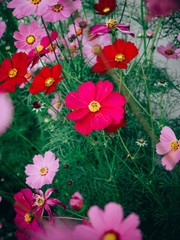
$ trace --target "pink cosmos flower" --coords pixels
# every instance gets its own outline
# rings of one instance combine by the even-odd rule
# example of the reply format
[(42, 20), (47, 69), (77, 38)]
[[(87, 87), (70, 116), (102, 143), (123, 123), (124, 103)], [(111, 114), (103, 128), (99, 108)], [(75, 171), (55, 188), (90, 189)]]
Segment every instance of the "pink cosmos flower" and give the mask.
[(55, 174), (58, 170), (59, 166), (59, 159), (56, 159), (55, 161), (55, 154), (50, 151), (46, 151), (44, 157), (43, 156), (39, 154), (34, 156), (33, 161), (34, 164), (28, 164), (25, 169), (25, 173), (29, 176), (26, 179), (26, 184), (30, 186), (32, 188), (38, 189), (47, 184), (51, 184), (55, 176)]
[(72, 209), (76, 211), (82, 209), (82, 208), (84, 204), (82, 195), (78, 192), (76, 192), (71, 196), (70, 201), (71, 202), (69, 202)]
[(68, 38), (72, 39), (72, 38), (77, 36), (78, 40), (81, 40), (82, 36), (82, 34), (86, 33), (88, 30), (89, 19), (85, 19), (84, 22), (82, 18), (76, 18), (74, 22), (74, 24), (69, 25), (69, 33), (67, 34)]
[(179, 48), (175, 50), (175, 54), (177, 58), (180, 58), (180, 48)]
[(42, 0), (44, 1), (38, 0), (13, 0), (7, 4), (7, 7), (10, 8), (15, 8), (13, 12), (13, 16), (14, 16), (19, 19), (23, 17), (28, 16), (34, 13), (35, 13), (40, 16), (45, 12), (48, 7), (47, 3), (50, 1), (52, 3), (56, 3), (56, 0)]
[(27, 50), (31, 50), (38, 46), (39, 43), (41, 38), (44, 36), (45, 36), (45, 32), (40, 26), (38, 22), (39, 21), (33, 21), (29, 24), (31, 25), (20, 24), (19, 27), (19, 32), (17, 31), (16, 30), (13, 36), (17, 41), (14, 43), (17, 48)]
[(117, 92), (113, 92), (113, 84), (106, 80), (104, 83), (102, 80), (97, 83), (96, 87), (93, 82), (89, 81), (83, 84), (78, 87), (78, 92), (71, 92), (66, 96), (65, 103), (68, 108), (75, 110), (67, 115), (67, 119), (74, 121), (76, 121), (75, 125), (75, 129), (81, 133), (85, 135), (90, 134), (93, 130), (97, 130), (104, 129), (111, 124), (119, 124), (120, 120), (124, 118), (124, 106), (126, 102), (124, 97), (120, 95), (121, 94)]
[(0, 38), (1, 38), (6, 28), (6, 25), (4, 21), (0, 21)]
[(176, 163), (180, 160), (180, 139), (179, 141), (177, 140), (175, 135), (171, 128), (170, 128), (166, 126), (162, 128), (160, 137), (160, 141), (157, 145), (156, 143), (156, 152), (161, 155), (165, 155), (162, 159), (161, 161), (163, 166), (167, 167), (166, 168), (166, 170), (171, 170), (175, 167)]
[(104, 211), (102, 210), (97, 206), (92, 206), (88, 212), (88, 216), (90, 220), (91, 224), (90, 226), (86, 225), (80, 225), (76, 226), (74, 233), (74, 239), (83, 240), (101, 240), (99, 239), (106, 240), (110, 240), (108, 239), (117, 240), (141, 240), (142, 236), (141, 231), (137, 228), (139, 225), (139, 218), (136, 214), (132, 213), (125, 219), (123, 219), (123, 208), (119, 204), (111, 202), (106, 205)]
[(179, 42), (180, 40), (180, 33), (179, 33), (177, 39), (178, 37)]
[(47, 4), (48, 6), (46, 10), (42, 15), (44, 20), (48, 22), (56, 22), (59, 20), (64, 20), (70, 17), (73, 12), (77, 10), (81, 7), (81, 0), (71, 1), (73, 0), (57, 0), (53, 1), (49, 0)]
[(112, 30), (113, 30), (117, 29), (121, 31), (122, 33), (132, 35), (130, 36), (134, 37), (134, 32), (133, 34), (130, 30), (130, 26), (126, 24), (121, 23), (121, 24), (119, 23), (115, 20), (114, 19), (110, 19), (106, 24), (107, 25), (95, 25), (90, 28), (90, 32), (89, 33), (92, 38), (96, 38), (95, 37), (103, 35), (108, 33)]
[[(57, 93), (54, 95), (54, 99), (52, 99), (51, 103), (54, 108), (58, 111), (61, 112), (63, 105), (63, 104), (60, 98), (62, 95)], [(57, 115), (50, 107), (48, 110), (48, 112), (52, 117), (53, 120), (57, 121), (58, 116)]]
[(37, 193), (36, 195), (35, 193), (33, 197), (35, 201), (33, 205), (35, 208), (35, 210), (41, 217), (42, 218), (44, 211), (45, 208), (48, 213), (50, 218), (49, 217), (50, 222), (55, 222), (55, 219), (51, 211), (50, 206), (59, 205), (60, 205), (65, 209), (67, 209), (67, 206), (60, 201), (56, 199), (50, 198), (52, 199), (48, 199), (53, 192), (54, 190), (57, 194), (58, 192), (59, 191), (55, 188), (48, 188), (50, 189), (46, 190), (45, 195), (41, 190), (37, 189), (36, 191)]
[(85, 58), (85, 63), (90, 66), (96, 65), (94, 64), (97, 63), (96, 58), (97, 56), (101, 51), (103, 47), (111, 44), (111, 36), (108, 34), (105, 35), (90, 41), (88, 37), (84, 37), (83, 40), (83, 45), (82, 49), (83, 55)]
[[(29, 63), (28, 61), (29, 64), (32, 62), (31, 68), (32, 67), (39, 61), (39, 57), (40, 56), (43, 56), (48, 53), (52, 51), (52, 48), (51, 43), (53, 44), (53, 40), (54, 41), (56, 40), (58, 36), (58, 32), (57, 31), (53, 31), (50, 36), (50, 41), (48, 36), (43, 37), (41, 40), (40, 45), (36, 47), (36, 49), (31, 50), (28, 55), (28, 59)], [(53, 45), (54, 47), (55, 49), (55, 46)], [(38, 53), (37, 55), (37, 50), (38, 52)], [(38, 57), (38, 55), (39, 54), (39, 55)]]
[(11, 100), (9, 96), (9, 95), (6, 94), (1, 92), (0, 95), (0, 135), (1, 135), (5, 132), (12, 122), (13, 117), (14, 113), (14, 108)]
[(173, 45), (169, 43), (168, 43), (166, 47), (162, 46), (162, 45), (158, 47), (157, 48), (157, 52), (158, 52), (164, 56), (169, 59), (171, 58), (173, 59), (177, 59), (177, 56), (175, 55), (174, 46), (175, 45)]
[[(29, 236), (33, 235), (35, 232), (39, 234), (41, 231), (42, 230), (38, 222), (40, 217), (38, 214), (33, 211), (33, 194), (31, 190), (29, 189), (22, 189), (22, 190), (14, 195), (14, 198), (16, 201), (14, 205), (14, 208), (17, 213), (17, 214), (14, 220), (16, 225), (20, 228), (15, 232), (16, 237), (17, 235), (18, 240), (28, 240), (29, 238)], [(31, 240), (35, 239), (32, 236)]]

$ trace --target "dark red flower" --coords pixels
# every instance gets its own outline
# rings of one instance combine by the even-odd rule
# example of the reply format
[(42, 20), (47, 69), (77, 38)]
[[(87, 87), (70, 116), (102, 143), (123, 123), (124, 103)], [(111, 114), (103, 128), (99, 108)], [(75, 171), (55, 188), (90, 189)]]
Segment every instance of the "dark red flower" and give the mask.
[(36, 74), (32, 84), (31, 83), (30, 88), (29, 90), (31, 94), (35, 95), (40, 92), (46, 91), (45, 94), (46, 95), (52, 92), (56, 89), (57, 86), (56, 86), (64, 77), (59, 78), (62, 72), (61, 66), (62, 65), (58, 64), (50, 68), (47, 66), (41, 69), (39, 74)]
[(129, 42), (125, 42), (124, 40), (119, 39), (115, 41), (114, 41), (113, 45), (111, 45), (105, 46), (97, 57), (97, 62), (93, 68), (92, 72), (101, 72), (100, 76), (105, 74), (110, 69), (116, 68), (125, 69), (127, 68), (127, 63), (131, 61), (138, 53), (138, 50), (134, 44), (134, 43)]
[(4, 59), (0, 67), (0, 82), (2, 82), (0, 86), (0, 91), (8, 92), (11, 93), (15, 91), (16, 89), (16, 85), (19, 85), (23, 83), (27, 82), (27, 78), (25, 76), (27, 72), (28, 63), (28, 57), (26, 53), (19, 52), (21, 53), (16, 53), (12, 56), (12, 60), (8, 59), (9, 58)]
[(122, 119), (119, 124), (112, 124), (106, 128), (104, 130), (109, 133), (116, 133), (118, 128), (123, 127), (124, 127), (126, 123), (126, 119)]
[(117, 8), (116, 0), (99, 0), (99, 3), (95, 4), (94, 7), (94, 9), (98, 12), (95, 14), (106, 15), (107, 15), (115, 10), (116, 6)]

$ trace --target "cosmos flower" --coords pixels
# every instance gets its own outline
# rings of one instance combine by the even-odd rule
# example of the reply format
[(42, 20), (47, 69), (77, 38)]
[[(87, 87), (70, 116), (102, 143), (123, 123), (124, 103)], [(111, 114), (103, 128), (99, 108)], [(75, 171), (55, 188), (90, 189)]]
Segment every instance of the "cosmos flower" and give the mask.
[(59, 159), (56, 159), (55, 161), (55, 154), (50, 151), (46, 151), (44, 157), (43, 156), (39, 154), (34, 156), (33, 161), (34, 164), (28, 164), (25, 168), (25, 172), (28, 176), (26, 179), (26, 184), (30, 186), (32, 188), (38, 189), (47, 184), (51, 184), (59, 167)]
[(124, 127), (126, 123), (126, 119), (122, 118), (124, 119), (120, 120), (121, 121), (117, 124), (112, 124), (106, 128), (104, 130), (109, 133), (116, 133), (118, 129), (119, 128)]
[(12, 56), (12, 60), (8, 59), (9, 58), (4, 59), (0, 67), (0, 82), (2, 82), (0, 86), (0, 90), (3, 91), (11, 93), (15, 91), (16, 87), (16, 85), (19, 85), (23, 83), (27, 82), (27, 80), (25, 76), (27, 72), (28, 64), (28, 57), (26, 53), (19, 52), (21, 53), (16, 53)]
[(113, 84), (106, 80), (105, 82), (99, 81), (95, 87), (93, 82), (89, 81), (83, 84), (78, 87), (78, 92), (71, 92), (66, 96), (65, 103), (67, 107), (74, 110), (66, 116), (69, 120), (76, 121), (75, 125), (75, 129), (81, 133), (85, 135), (90, 134), (93, 130), (97, 131), (98, 130), (107, 128), (110, 124), (119, 124), (120, 120), (124, 118), (124, 106), (126, 102), (124, 97), (120, 95), (121, 94), (117, 92), (113, 92)]
[(17, 214), (14, 220), (16, 225), (20, 228), (15, 232), (16, 237), (17, 235), (18, 240), (27, 240), (30, 238), (28, 237), (34, 234), (34, 233), (38, 233), (38, 234), (42, 231), (38, 222), (40, 217), (41, 216), (34, 212), (33, 205), (33, 194), (31, 190), (29, 189), (22, 189), (22, 190), (14, 195), (15, 202), (14, 207), (14, 208), (17, 213)]
[(96, 59), (98, 54), (100, 53), (104, 46), (110, 45), (111, 43), (111, 36), (108, 34), (105, 35), (90, 41), (88, 37), (83, 37), (83, 45), (82, 49), (83, 55), (85, 59), (85, 63), (90, 66), (92, 66), (97, 62)]
[(100, 240), (98, 239), (107, 240), (141, 240), (142, 236), (141, 232), (138, 228), (140, 221), (139, 223), (139, 218), (136, 214), (132, 213), (127, 217), (128, 218), (123, 219), (123, 210), (121, 206), (119, 204), (111, 202), (112, 203), (108, 203), (105, 207), (103, 212), (98, 206), (93, 206), (89, 209), (88, 214), (88, 216), (90, 220), (91, 225), (77, 225), (75, 228), (74, 235), (74, 239), (82, 240), (86, 239), (87, 240)]
[(138, 50), (134, 44), (134, 43), (129, 42), (125, 42), (124, 40), (119, 39), (115, 41), (114, 41), (113, 45), (105, 46), (97, 57), (97, 62), (93, 68), (92, 72), (101, 72), (100, 76), (105, 74), (110, 69), (116, 68), (125, 69), (127, 68), (127, 63), (131, 61), (138, 53)]
[(180, 34), (179, 32), (177, 39), (178, 37), (178, 41), (180, 41)]
[[(63, 105), (63, 104), (60, 98), (61, 94), (55, 93), (54, 97), (51, 102), (52, 106), (59, 112), (61, 112)], [(52, 117), (53, 120), (57, 121), (58, 116), (57, 115), (50, 107), (48, 110), (48, 112)]]
[(3, 93), (0, 93), (0, 117), (1, 115), (0, 120), (0, 135), (2, 135), (7, 129), (10, 125), (12, 121), (14, 113), (14, 109), (13, 104), (10, 98), (7, 94)]
[(71, 208), (76, 211), (82, 209), (82, 208), (84, 204), (82, 195), (78, 192), (76, 192), (71, 196), (70, 201), (69, 203)]
[(47, 4), (48, 6), (46, 10), (43, 14), (41, 14), (43, 17), (44, 21), (51, 22), (56, 22), (59, 20), (63, 20), (68, 19), (71, 15), (71, 14), (77, 10), (81, 7), (81, 0), (71, 1), (73, 0), (52, 0), (54, 1), (49, 0)]
[(172, 129), (166, 126), (162, 128), (160, 137), (160, 141), (157, 145), (156, 143), (156, 152), (161, 155), (165, 155), (162, 159), (161, 161), (163, 166), (167, 167), (166, 168), (166, 170), (172, 170), (180, 159), (180, 140), (177, 140), (177, 139)]
[(1, 38), (6, 28), (6, 25), (4, 21), (0, 21), (0, 38)]
[(46, 91), (45, 94), (46, 95), (52, 92), (56, 89), (57, 85), (64, 77), (60, 77), (60, 76), (62, 72), (61, 67), (63, 67), (59, 64), (56, 65), (50, 68), (47, 66), (41, 69), (39, 74), (36, 74), (32, 84), (31, 83), (30, 88), (29, 90), (31, 94), (35, 95), (40, 92)]
[(98, 0), (100, 1), (96, 4), (95, 4), (93, 8), (97, 11), (96, 14), (105, 15), (107, 15), (115, 10), (116, 6), (117, 8), (116, 0)]
[(90, 28), (89, 35), (93, 38), (98, 37), (96, 36), (101, 36), (110, 32), (117, 29), (122, 32), (122, 33), (131, 35), (132, 37), (136, 36), (130, 31), (130, 26), (126, 24), (120, 23), (119, 23), (115, 20), (114, 19), (110, 19), (106, 24), (107, 25), (95, 25)]
[(162, 46), (162, 45), (158, 47), (157, 48), (157, 52), (161, 54), (168, 59), (177, 59), (177, 55), (175, 55), (174, 46), (174, 45), (169, 43), (165, 46)]
[(17, 31), (15, 31), (13, 37), (17, 40), (19, 40), (14, 43), (16, 47), (16, 48), (21, 49), (27, 50), (29, 51), (33, 49), (38, 46), (39, 43), (41, 38), (44, 37), (45, 33), (45, 32), (40, 26), (38, 22), (39, 21), (33, 21), (29, 24), (31, 25), (20, 24), (19, 27), (19, 32)]
[(58, 192), (59, 191), (55, 188), (50, 188), (46, 190), (45, 195), (41, 190), (37, 189), (36, 192), (38, 193), (33, 195), (34, 202), (33, 207), (34, 205), (35, 210), (41, 217), (42, 218), (44, 212), (44, 208), (47, 211), (50, 218), (49, 219), (50, 222), (54, 222), (55, 220), (55, 219), (49, 206), (60, 205), (65, 209), (67, 209), (67, 206), (60, 201), (56, 199), (50, 198), (52, 199), (49, 199), (50, 195), (55, 191), (57, 194)]
[(24, 17), (27, 16), (32, 15), (34, 13), (41, 16), (46, 10), (48, 7), (47, 3), (50, 1), (55, 4), (56, 2), (56, 0), (42, 0), (44, 1), (38, 0), (11, 0), (7, 5), (8, 8), (15, 8), (13, 12), (13, 16), (14, 16), (19, 19)]

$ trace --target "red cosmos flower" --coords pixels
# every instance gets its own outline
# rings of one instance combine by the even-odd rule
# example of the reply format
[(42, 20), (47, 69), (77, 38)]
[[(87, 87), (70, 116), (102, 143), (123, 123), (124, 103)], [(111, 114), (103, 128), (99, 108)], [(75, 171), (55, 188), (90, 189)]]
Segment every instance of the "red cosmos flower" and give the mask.
[(109, 133), (116, 133), (118, 128), (123, 127), (124, 127), (126, 123), (126, 119), (125, 118), (121, 120), (119, 124), (112, 124), (106, 128), (104, 130)]
[(18, 52), (20, 53), (16, 53), (12, 56), (12, 60), (8, 59), (9, 58), (4, 59), (0, 67), (0, 82), (2, 82), (0, 86), (0, 91), (8, 92), (11, 93), (15, 91), (16, 89), (16, 85), (19, 85), (23, 83), (27, 82), (27, 78), (25, 76), (27, 72), (28, 64), (28, 58), (26, 53)]
[(17, 214), (14, 220), (16, 225), (19, 227), (19, 231), (18, 229), (15, 233), (19, 240), (26, 240), (34, 233), (40, 233), (41, 231), (40, 225), (39, 225), (38, 221), (40, 217), (40, 215), (39, 215), (33, 211), (33, 194), (31, 190), (29, 189), (24, 189), (17, 193), (13, 196), (16, 201), (14, 205), (14, 208), (17, 213)]
[(105, 46), (97, 57), (97, 62), (94, 66), (92, 72), (101, 72), (100, 76), (105, 74), (110, 69), (116, 68), (125, 69), (127, 68), (127, 64), (125, 64), (129, 62), (138, 54), (138, 50), (134, 44), (130, 42), (126, 42), (123, 40), (119, 39), (115, 41), (114, 41), (113, 45), (111, 45)]
[[(36, 49), (31, 50), (28, 55), (28, 63), (30, 64), (32, 62), (31, 68), (32, 67), (39, 61), (39, 57), (40, 56), (42, 56), (52, 51), (53, 50), (52, 46), (52, 42), (58, 37), (58, 33), (57, 31), (53, 31), (50, 36), (50, 41), (48, 36), (42, 38), (42, 39), (39, 46), (36, 47)], [(55, 49), (55, 45), (53, 44), (54, 49)], [(37, 51), (38, 53), (37, 55)], [(38, 54), (39, 54), (39, 55), (38, 57)]]
[(75, 110), (68, 114), (67, 118), (71, 120), (76, 121), (75, 125), (75, 129), (81, 133), (85, 135), (90, 134), (93, 130), (97, 130), (104, 129), (111, 125), (111, 124), (115, 125), (120, 123), (120, 122), (124, 117), (124, 106), (126, 102), (124, 97), (120, 95), (121, 94), (117, 92), (113, 92), (113, 84), (106, 80), (105, 82), (99, 81), (95, 87), (93, 82), (89, 81), (80, 85), (77, 92), (70, 92), (68, 96), (66, 96), (65, 103), (68, 108)]
[(94, 7), (94, 9), (98, 12), (95, 14), (106, 15), (107, 15), (115, 10), (116, 6), (117, 8), (116, 0), (99, 0), (99, 3), (95, 4)]
[(31, 94), (35, 95), (40, 92), (46, 91), (45, 94), (46, 95), (52, 92), (56, 89), (56, 86), (64, 77), (59, 78), (62, 72), (61, 67), (63, 67), (59, 64), (58, 64), (50, 68), (47, 66), (41, 69), (39, 74), (36, 74), (32, 84), (31, 83), (30, 88), (29, 90)]

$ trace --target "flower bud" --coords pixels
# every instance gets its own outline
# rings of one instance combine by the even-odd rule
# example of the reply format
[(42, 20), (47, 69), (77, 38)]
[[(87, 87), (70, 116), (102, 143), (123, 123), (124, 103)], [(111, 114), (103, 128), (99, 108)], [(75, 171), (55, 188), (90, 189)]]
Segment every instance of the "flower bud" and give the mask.
[(41, 105), (39, 101), (35, 101), (33, 104), (33, 107), (36, 108), (40, 108)]
[(86, 21), (83, 21), (79, 22), (80, 29), (81, 28), (83, 29), (87, 27), (87, 22)]
[(154, 34), (152, 31), (148, 31), (147, 33), (146, 31), (146, 37), (151, 38), (155, 35)]
[(70, 202), (69, 202), (72, 209), (76, 211), (79, 210), (83, 207), (83, 203), (84, 204), (82, 195), (78, 192), (75, 192), (71, 197)]

